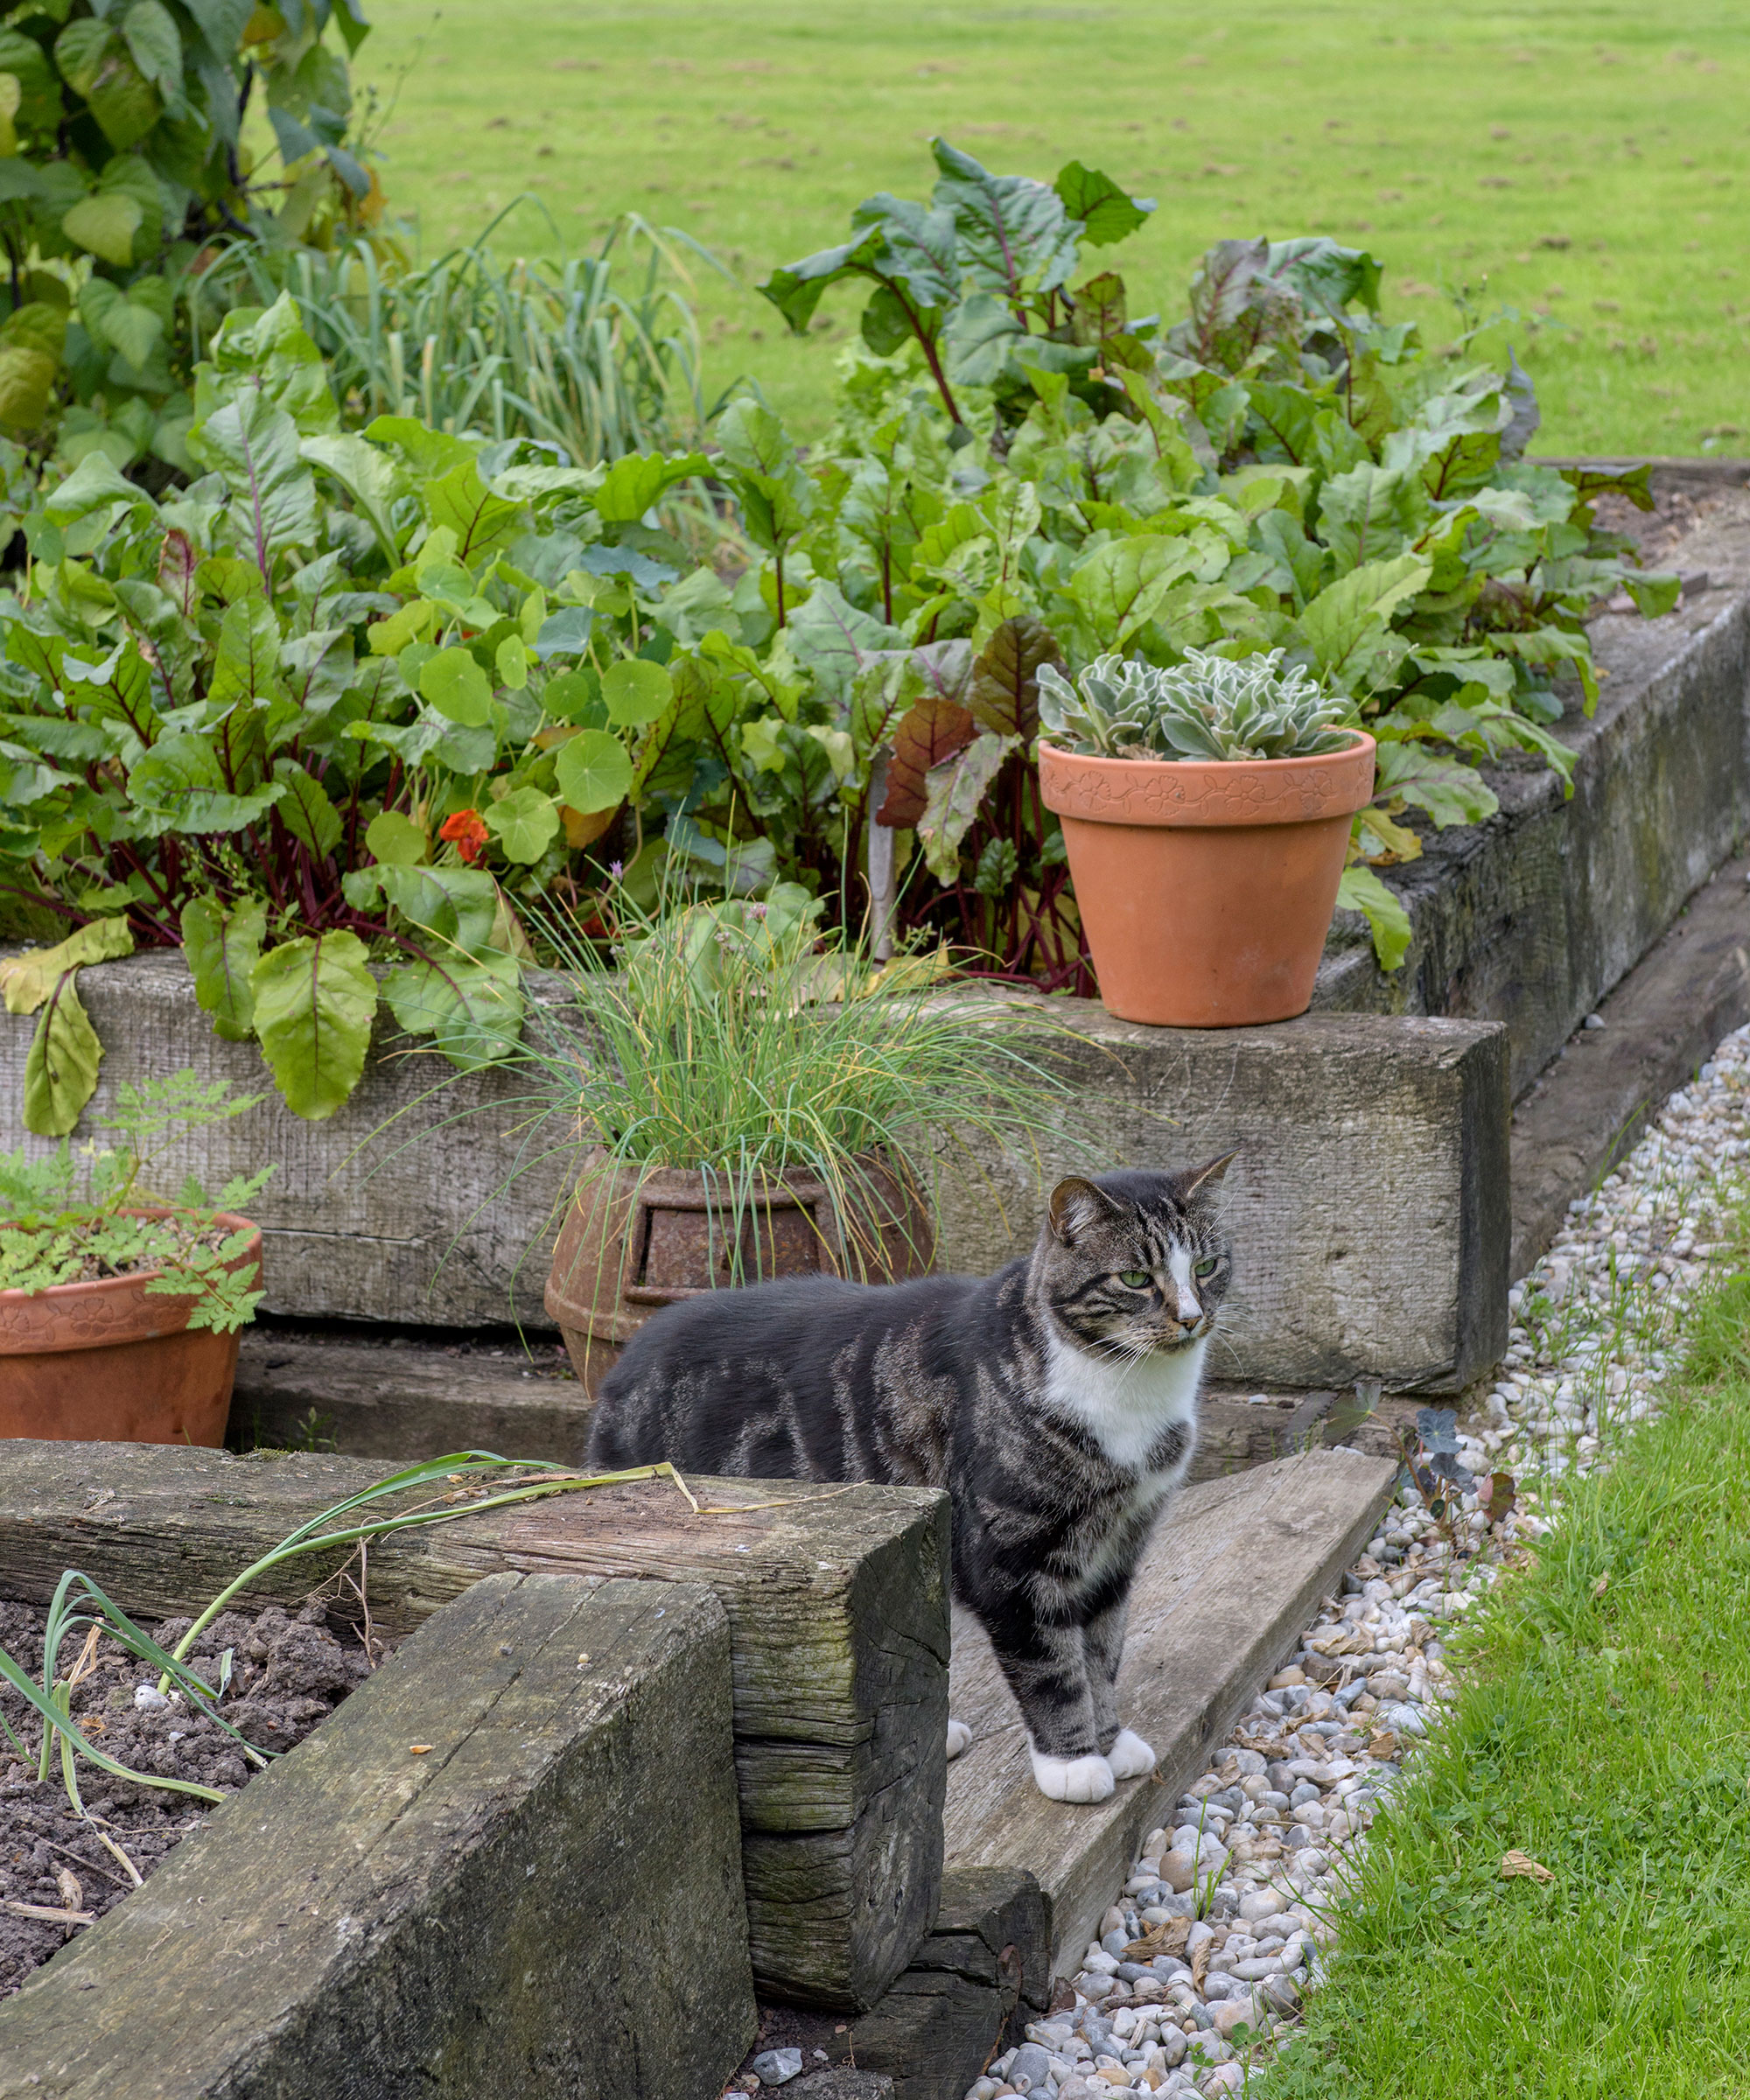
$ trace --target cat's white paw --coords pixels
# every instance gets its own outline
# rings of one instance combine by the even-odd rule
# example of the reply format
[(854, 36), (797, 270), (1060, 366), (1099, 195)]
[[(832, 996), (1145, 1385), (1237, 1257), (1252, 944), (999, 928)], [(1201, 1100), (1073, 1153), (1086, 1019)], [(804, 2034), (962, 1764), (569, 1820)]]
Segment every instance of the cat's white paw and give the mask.
[(1145, 1741), (1128, 1728), (1121, 1729), (1106, 1757), (1115, 1780), (1124, 1780), (1145, 1775), (1155, 1768), (1157, 1760), (1155, 1753)]
[(957, 1719), (950, 1718), (947, 1725), (947, 1756), (949, 1760), (956, 1759), (966, 1750), (971, 1740), (971, 1732), (968, 1725)]
[(1114, 1793), (1116, 1783), (1112, 1767), (1105, 1757), (1096, 1754), (1066, 1760), (1031, 1752), (1033, 1777), (1042, 1794), (1054, 1801), (1079, 1803), (1093, 1803), (1105, 1800)]

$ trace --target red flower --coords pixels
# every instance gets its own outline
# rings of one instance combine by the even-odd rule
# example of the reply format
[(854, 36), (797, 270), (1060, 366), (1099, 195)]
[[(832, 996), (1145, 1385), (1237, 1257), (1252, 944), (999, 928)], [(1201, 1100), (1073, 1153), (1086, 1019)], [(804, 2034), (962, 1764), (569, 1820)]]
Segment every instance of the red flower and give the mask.
[(456, 844), (461, 859), (466, 864), (472, 864), (484, 850), (488, 840), (487, 828), (477, 811), (471, 808), (458, 811), (444, 820), (439, 829), (440, 839)]

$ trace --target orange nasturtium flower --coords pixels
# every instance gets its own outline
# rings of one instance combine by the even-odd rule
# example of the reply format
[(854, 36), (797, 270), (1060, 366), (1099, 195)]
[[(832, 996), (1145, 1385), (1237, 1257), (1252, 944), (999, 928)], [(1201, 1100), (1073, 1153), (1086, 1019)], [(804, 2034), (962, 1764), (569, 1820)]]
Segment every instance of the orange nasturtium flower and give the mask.
[(472, 864), (485, 849), (488, 839), (487, 827), (477, 811), (471, 808), (458, 811), (444, 820), (439, 829), (440, 839), (456, 844), (462, 862)]

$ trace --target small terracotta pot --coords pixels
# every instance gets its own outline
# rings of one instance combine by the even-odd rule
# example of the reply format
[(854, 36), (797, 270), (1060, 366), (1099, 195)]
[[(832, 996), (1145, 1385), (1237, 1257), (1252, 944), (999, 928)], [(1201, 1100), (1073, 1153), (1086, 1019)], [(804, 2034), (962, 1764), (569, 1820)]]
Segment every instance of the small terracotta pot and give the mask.
[(1376, 742), (1358, 731), (1349, 748), (1320, 756), (1247, 761), (1158, 761), (1086, 756), (1039, 744), (1041, 796), (1061, 820), (1071, 875), (1105, 1006), (1117, 1018), (1156, 1025), (1213, 1027), (1275, 1022), (1306, 1012), (1334, 908), (1353, 816), (1372, 798)]
[[(732, 1285), (733, 1264), (723, 1176), (710, 1193), (704, 1170), (614, 1166), (604, 1152), (588, 1153), (556, 1242), (544, 1297), (546, 1310), (560, 1329), (577, 1373), (592, 1400), (625, 1343), (656, 1311), (684, 1298)], [(803, 1172), (794, 1170), (766, 1186), (741, 1214), (740, 1268), (744, 1282), (823, 1272), (878, 1284), (928, 1272), (934, 1254), (928, 1218), (892, 1170), (877, 1158), (858, 1160), (868, 1195), (848, 1220), (839, 1217), (827, 1186)]]
[[(191, 1298), (147, 1292), (154, 1272), (148, 1271), (29, 1292), (0, 1290), (0, 1438), (179, 1444), (217, 1447), (225, 1433), (239, 1348), (239, 1334), (188, 1329)], [(262, 1234), (242, 1217), (220, 1213), (215, 1224), (253, 1234), (248, 1247), (230, 1267), (260, 1276)]]

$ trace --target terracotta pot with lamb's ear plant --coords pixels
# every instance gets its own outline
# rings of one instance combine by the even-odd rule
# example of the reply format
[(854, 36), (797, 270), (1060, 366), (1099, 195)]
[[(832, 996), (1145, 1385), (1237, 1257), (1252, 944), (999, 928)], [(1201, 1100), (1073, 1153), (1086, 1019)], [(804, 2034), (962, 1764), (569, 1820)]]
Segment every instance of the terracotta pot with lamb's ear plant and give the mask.
[(1059, 820), (1103, 1003), (1119, 1018), (1158, 1025), (1214, 1028), (1282, 1020), (1306, 1011), (1336, 901), (1354, 816), (1373, 796), (1376, 742), (1342, 722), (1349, 705), (1280, 663), (1280, 653), (1236, 662), (1189, 651), (1186, 664), (1167, 670), (1110, 655), (1096, 660), (1072, 685), (1051, 666), (1040, 672), (1040, 794)]
[[(257, 1104), (226, 1102), (224, 1082), (206, 1087), (186, 1072), (168, 1080), (119, 1088), (117, 1110), (106, 1126), (122, 1135), (116, 1149), (87, 1154), (82, 1193), (67, 1142), (42, 1159), (0, 1154), (0, 1438), (222, 1445), (242, 1328), (262, 1297), (262, 1232), (232, 1208), (212, 1206), (186, 1185), (176, 1202), (151, 1197), (142, 1186), (142, 1169), (178, 1134)], [(248, 1200), (272, 1170), (223, 1191), (221, 1204)]]

